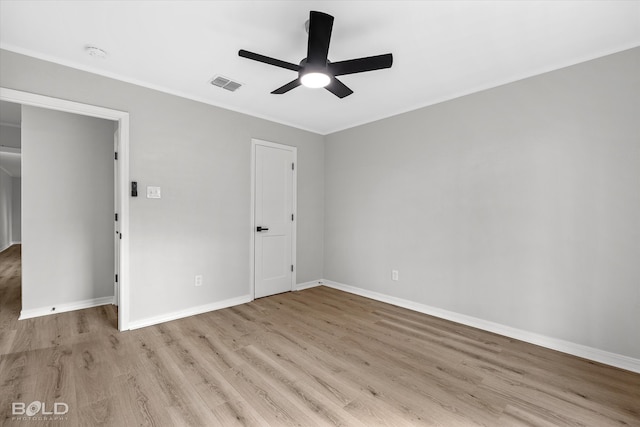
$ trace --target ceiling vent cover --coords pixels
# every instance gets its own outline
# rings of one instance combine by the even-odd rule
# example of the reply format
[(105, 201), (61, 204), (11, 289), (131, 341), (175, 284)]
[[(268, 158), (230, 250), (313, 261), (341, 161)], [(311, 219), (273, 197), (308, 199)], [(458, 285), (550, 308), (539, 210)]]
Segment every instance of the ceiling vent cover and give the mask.
[(233, 92), (240, 88), (242, 84), (222, 76), (215, 76), (209, 83), (213, 85)]

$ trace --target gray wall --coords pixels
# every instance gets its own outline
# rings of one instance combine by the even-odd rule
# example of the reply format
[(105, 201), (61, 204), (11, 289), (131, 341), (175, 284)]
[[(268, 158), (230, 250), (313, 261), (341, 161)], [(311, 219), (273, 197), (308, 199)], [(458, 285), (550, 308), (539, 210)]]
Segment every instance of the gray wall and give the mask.
[(8, 147), (17, 148), (21, 148), (21, 131), (20, 127), (8, 126), (4, 126), (0, 125), (0, 137), (1, 145)]
[(12, 215), (12, 177), (1, 168), (0, 169), (0, 251), (1, 251), (7, 248), (11, 245)]
[(30, 310), (103, 297), (113, 296), (114, 270), (114, 171), (113, 160), (114, 122), (34, 107), (22, 106), (22, 164), (23, 176), (22, 199), (24, 206), (24, 232), (22, 256), (22, 310)]
[[(640, 340), (636, 340), (640, 297), (640, 223), (640, 158), (638, 138), (638, 48), (325, 137), (5, 51), (0, 51), (0, 86), (128, 111), (131, 115), (131, 179), (145, 185), (161, 185), (163, 199), (131, 198), (132, 321), (247, 294), (249, 290), (250, 138), (257, 138), (298, 146), (298, 282), (324, 278), (538, 333), (634, 357), (640, 357)], [(204, 275), (204, 286), (193, 288), (193, 275)], [(400, 282), (390, 281), (390, 269), (400, 269)]]
[[(640, 357), (640, 162), (640, 49), (635, 49), (330, 135), (325, 140), (325, 278), (330, 280), (636, 358)], [(399, 282), (391, 281), (391, 269), (399, 269)]]
[[(131, 179), (138, 181), (142, 191), (148, 185), (162, 186), (162, 199), (157, 200), (140, 197), (130, 200), (131, 274), (131, 320), (133, 321), (250, 294), (250, 151), (251, 137), (298, 147), (298, 204), (297, 279), (299, 283), (321, 278), (323, 271), (323, 165), (324, 149), (322, 136), (222, 109), (5, 51), (0, 49), (0, 86), (126, 111), (130, 113)], [(195, 274), (203, 274), (204, 284), (197, 288), (193, 286)], [(26, 240), (26, 224), (22, 230)]]
[(17, 243), (21, 242), (21, 178), (13, 177), (12, 180), (12, 209), (11, 240), (13, 243)]

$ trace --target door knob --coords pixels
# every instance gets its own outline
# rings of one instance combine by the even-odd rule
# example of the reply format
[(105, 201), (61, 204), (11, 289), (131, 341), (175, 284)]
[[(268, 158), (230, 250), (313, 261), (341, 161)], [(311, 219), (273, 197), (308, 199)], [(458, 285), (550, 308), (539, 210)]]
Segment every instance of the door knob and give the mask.
[(270, 228), (260, 227), (262, 226), (257, 226), (256, 230), (257, 232), (268, 231), (269, 229)]

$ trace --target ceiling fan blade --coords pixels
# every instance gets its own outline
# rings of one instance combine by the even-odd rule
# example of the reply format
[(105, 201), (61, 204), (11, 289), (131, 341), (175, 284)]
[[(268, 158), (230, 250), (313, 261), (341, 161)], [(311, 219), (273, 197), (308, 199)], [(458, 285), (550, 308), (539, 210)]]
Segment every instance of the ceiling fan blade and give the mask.
[(282, 68), (283, 68), (298, 72), (301, 68), (300, 66), (295, 64), (283, 61), (262, 55), (241, 49), (238, 53), (239, 56), (253, 60)]
[(383, 54), (385, 55), (380, 55), (355, 59), (329, 63), (329, 71), (335, 76), (364, 72), (387, 68), (391, 67), (393, 62), (393, 58), (392, 54)]
[(318, 65), (322, 67), (326, 67), (328, 53), (334, 18), (330, 15), (321, 12), (311, 11), (310, 14), (308, 36), (307, 65)]
[(290, 82), (271, 92), (271, 94), (283, 94), (301, 85), (300, 79), (296, 79)]
[(343, 98), (353, 93), (351, 89), (335, 78), (332, 78), (330, 84), (324, 88), (340, 98)]

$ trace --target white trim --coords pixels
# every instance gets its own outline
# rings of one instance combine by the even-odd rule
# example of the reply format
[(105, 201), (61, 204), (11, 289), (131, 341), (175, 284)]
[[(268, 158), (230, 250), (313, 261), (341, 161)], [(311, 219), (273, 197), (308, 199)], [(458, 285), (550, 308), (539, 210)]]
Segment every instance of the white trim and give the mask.
[(120, 133), (119, 138), (119, 152), (118, 156), (120, 176), (119, 180), (120, 188), (119, 219), (122, 236), (122, 240), (120, 248), (119, 279), (120, 288), (118, 295), (119, 299), (118, 304), (118, 330), (123, 331), (129, 329), (131, 292), (130, 289), (131, 284), (130, 279), (130, 237), (129, 226), (130, 222), (129, 203), (129, 149), (129, 128), (130, 130), (129, 114), (125, 113), (119, 120), (118, 129)]
[(417, 103), (409, 107), (400, 108), (388, 113), (328, 129), (322, 129), (305, 126), (295, 123), (267, 114), (258, 113), (247, 108), (232, 106), (227, 103), (214, 101), (205, 97), (151, 83), (147, 81), (127, 76), (77, 62), (69, 60), (0, 41), (0, 48), (5, 50), (68, 67), (139, 86), (222, 108), (317, 134), (325, 136), (345, 130), (441, 103), (486, 90), (502, 86), (528, 78), (533, 77), (618, 53), (638, 47), (637, 41), (602, 50), (594, 54), (577, 56), (572, 58), (566, 58), (551, 65), (504, 79), (497, 80), (480, 85), (473, 88), (446, 94), (432, 100)]
[(0, 166), (0, 171), (2, 171), (8, 175), (9, 177), (14, 178), (15, 178), (11, 173), (4, 168), (5, 167)]
[(45, 96), (28, 92), (26, 92), (0, 87), (0, 100), (49, 109), (111, 120), (118, 120), (124, 115), (128, 115), (128, 113), (116, 110), (62, 99)]
[(292, 227), (292, 249), (291, 247), (292, 255), (291, 262), (294, 267), (293, 269), (291, 282), (292, 286), (292, 290), (295, 288), (297, 280), (297, 272), (298, 268), (297, 259), (297, 222), (298, 218), (297, 209), (297, 176), (298, 170), (297, 147), (290, 147), (292, 150), (294, 168), (293, 166), (292, 187), (292, 211), (293, 216)]
[(22, 310), (20, 314), (19, 320), (56, 314), (66, 312), (84, 309), (105, 305), (109, 305), (113, 303), (114, 297), (110, 296), (111, 297), (105, 297), (79, 301), (70, 303), (66, 303), (58, 305), (26, 310)]
[(21, 124), (20, 124), (5, 122), (0, 121), (0, 126), (6, 127), (17, 128), (21, 128)]
[(498, 334), (572, 355), (630, 371), (640, 373), (640, 360), (630, 357), (539, 334), (462, 314), (387, 295), (372, 291), (327, 280), (322, 280), (324, 286), (340, 290), (422, 313)]
[(118, 160), (120, 164), (120, 187), (119, 191), (120, 203), (120, 228), (122, 235), (121, 254), (119, 277), (120, 285), (118, 317), (118, 329), (121, 331), (129, 329), (130, 291), (129, 210), (128, 184), (129, 180), (129, 113), (121, 111), (26, 92), (0, 87), (0, 100), (82, 115), (116, 121), (118, 122), (120, 149)]
[(131, 330), (150, 326), (187, 317), (201, 314), (238, 305), (247, 303), (253, 300), (252, 295), (245, 295), (243, 296), (229, 299), (217, 302), (194, 307), (187, 309), (165, 314), (142, 319), (138, 320), (130, 321), (129, 326)]
[(311, 281), (298, 284), (294, 286), (293, 291), (299, 291), (319, 286), (320, 286), (324, 283), (320, 280), (313, 280), (315, 281)]
[(292, 152), (294, 166), (292, 187), (293, 195), (292, 199), (294, 220), (292, 227), (292, 257), (291, 259), (294, 269), (292, 273), (291, 286), (292, 291), (296, 288), (297, 264), (296, 254), (297, 252), (297, 223), (298, 219), (297, 208), (297, 176), (298, 170), (297, 151), (297, 147), (267, 141), (253, 138), (251, 140), (251, 161), (250, 165), (251, 189), (251, 196), (250, 207), (251, 211), (250, 246), (250, 272), (251, 294), (255, 299), (255, 229), (256, 225), (255, 220), (255, 167), (256, 163), (255, 150), (257, 145), (286, 150)]
[(21, 154), (21, 148), (12, 147), (6, 146), (0, 146), (0, 152), (15, 154)]
[(249, 231), (250, 237), (250, 256), (249, 263), (250, 261), (249, 272), (250, 294), (253, 299), (255, 296), (255, 234), (254, 230), (256, 230), (255, 219), (255, 166), (256, 162), (255, 149), (255, 143), (252, 138), (250, 150), (251, 151), (250, 168), (250, 222), (251, 222)]
[[(65, 60), (38, 52), (4, 43), (0, 40), (0, 48), (9, 51), (83, 71), (105, 77), (172, 95), (236, 112), (242, 114), (266, 120), (288, 126), (298, 129), (322, 135), (319, 130), (310, 128), (267, 114), (257, 113), (249, 109), (236, 106), (232, 106), (227, 103), (215, 102), (211, 99), (205, 96), (198, 96), (186, 91), (177, 90), (160, 85), (153, 84), (146, 81), (130, 77), (117, 73), (107, 72), (103, 69), (87, 66), (83, 64)], [(204, 80), (202, 82), (207, 84), (210, 80)]]
[(359, 120), (345, 125), (341, 125), (331, 129), (322, 131), (318, 130), (312, 131), (320, 134), (326, 136), (346, 130), (418, 110), (478, 93), (488, 90), (508, 85), (517, 82), (574, 66), (639, 47), (638, 41), (634, 41), (612, 49), (603, 49), (596, 54), (588, 55), (582, 55), (556, 62), (552, 65), (537, 68), (536, 70), (520, 73), (509, 78), (502, 79), (485, 82), (474, 87), (443, 94), (426, 102), (422, 101), (409, 106), (405, 106), (383, 114), (378, 114), (363, 120)]
[(10, 241), (9, 244), (4, 247), (0, 247), (0, 253), (3, 252), (8, 249), (12, 246), (17, 244), (21, 244), (21, 242), (19, 241)]

